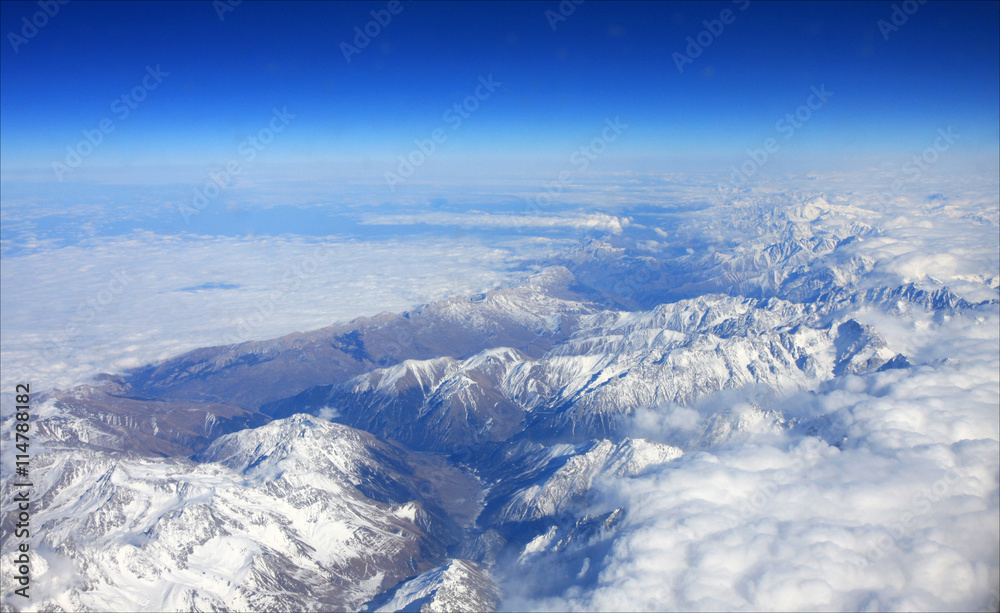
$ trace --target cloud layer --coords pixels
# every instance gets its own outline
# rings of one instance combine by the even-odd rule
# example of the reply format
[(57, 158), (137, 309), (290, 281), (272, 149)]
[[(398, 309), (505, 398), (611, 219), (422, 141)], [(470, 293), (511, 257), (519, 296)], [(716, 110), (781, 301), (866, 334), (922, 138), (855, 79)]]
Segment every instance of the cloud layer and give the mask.
[(559, 244), (548, 240), (520, 239), (493, 245), (475, 237), (364, 240), (332, 237), (320, 240), (290, 237), (229, 238), (225, 237), (174, 237), (145, 233), (50, 248), (3, 258), (3, 385), (27, 379), (44, 388), (68, 386), (100, 372), (115, 372), (197, 347), (271, 337), (385, 311), (399, 311), (449, 296), (469, 294), (494, 286), (530, 258), (548, 254)]

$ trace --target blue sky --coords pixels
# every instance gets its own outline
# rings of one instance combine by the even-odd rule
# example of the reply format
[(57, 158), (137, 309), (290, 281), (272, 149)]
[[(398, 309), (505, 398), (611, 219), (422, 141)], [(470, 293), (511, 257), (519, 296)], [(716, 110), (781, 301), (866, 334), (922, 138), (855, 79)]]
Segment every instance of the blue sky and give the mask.
[[(201, 169), (244, 158), (239, 146), (268, 125), (276, 108), (295, 116), (253, 163), (291, 164), (319, 176), (357, 167), (381, 174), (439, 128), (448, 136), (435, 150), (435, 165), (473, 170), (530, 170), (545, 162), (562, 163), (573, 151), (600, 135), (606, 119), (618, 117), (629, 129), (606, 156), (626, 169), (638, 159), (648, 167), (680, 159), (710, 164), (737, 161), (777, 132), (775, 123), (807, 102), (811, 87), (823, 86), (834, 95), (814, 112), (785, 150), (804, 158), (865, 159), (919, 152), (932, 142), (937, 128), (950, 126), (962, 136), (962, 153), (995, 155), (998, 145), (998, 29), (998, 3), (632, 3), (586, 2), (567, 10), (571, 3), (403, 3), (367, 46), (346, 61), (342, 48), (389, 3), (241, 3), (220, 16), (214, 3), (68, 3), (15, 49), (11, 36), (42, 9), (35, 3), (2, 3), (2, 164), (7, 180), (29, 175), (53, 179), (52, 162), (65, 162), (67, 151), (108, 118), (114, 128), (64, 181), (118, 174), (155, 174), (162, 181), (180, 180), (185, 167)], [(457, 127), (444, 118), (447, 110), (476, 92), (479, 77), (500, 83)], [(167, 73), (124, 118), (120, 97), (143, 83), (148, 67)], [(711, 43), (679, 72), (676, 59), (698, 35)], [(725, 11), (732, 16), (717, 35), (703, 31)], [(892, 23), (894, 10), (907, 20), (885, 36), (878, 22)]]

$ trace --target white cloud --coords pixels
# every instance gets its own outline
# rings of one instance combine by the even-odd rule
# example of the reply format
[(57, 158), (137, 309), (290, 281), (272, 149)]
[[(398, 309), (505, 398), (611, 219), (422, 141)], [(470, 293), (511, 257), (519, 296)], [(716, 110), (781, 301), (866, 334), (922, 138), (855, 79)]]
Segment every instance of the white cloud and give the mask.
[(2, 284), (3, 386), (28, 379), (40, 389), (68, 386), (100, 372), (115, 372), (195, 348), (242, 340), (249, 329), (250, 338), (269, 338), (296, 331), (304, 331), (384, 311), (396, 312), (445, 297), (474, 293), (495, 286), (525, 260), (550, 254), (561, 243), (526, 239), (494, 240), (490, 245), (475, 237), (389, 239), (383, 241), (329, 238), (322, 241), (290, 237), (229, 238), (164, 236), (145, 233), (130, 236), (87, 241), (77, 245), (47, 248), (4, 257)]
[[(934, 327), (914, 348), (914, 359), (930, 361), (912, 368), (839, 378), (815, 394), (799, 394), (773, 406), (798, 424), (825, 423), (824, 441), (793, 427), (780, 437), (765, 429), (688, 454), (647, 475), (605, 483), (603, 508), (626, 505), (629, 514), (600, 571), (598, 585), (569, 587), (560, 598), (514, 598), (506, 607), (553, 610), (797, 610), (995, 610), (1000, 574), (1000, 426), (996, 417), (1000, 399), (1000, 317), (995, 310), (981, 321), (957, 318)], [(668, 408), (658, 422), (644, 414), (641, 424), (648, 434), (676, 441), (678, 427), (696, 439), (690, 409)], [(962, 356), (944, 364), (934, 358), (943, 352)]]
[(532, 229), (561, 228), (577, 230), (591, 230), (621, 234), (632, 222), (628, 217), (618, 217), (602, 213), (554, 214), (542, 215), (530, 214), (523, 211), (510, 214), (492, 214), (480, 212), (458, 213), (435, 212), (416, 214), (368, 215), (363, 217), (365, 225), (417, 225), (422, 224), (442, 226), (448, 226), (515, 229), (520, 228)]
[(319, 409), (317, 414), (321, 419), (329, 421), (334, 419), (340, 415), (340, 411), (336, 407), (324, 406)]

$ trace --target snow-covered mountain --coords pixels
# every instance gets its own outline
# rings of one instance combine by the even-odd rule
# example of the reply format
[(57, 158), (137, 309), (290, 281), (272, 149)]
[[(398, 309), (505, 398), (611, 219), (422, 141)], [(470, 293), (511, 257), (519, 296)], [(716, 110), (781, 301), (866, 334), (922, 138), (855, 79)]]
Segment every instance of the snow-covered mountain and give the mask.
[[(670, 231), (634, 223), (625, 234), (584, 243), (502, 288), (281, 338), (203, 349), (43, 397), (35, 427), (46, 448), (33, 465), (38, 527), (33, 607), (56, 610), (364, 610), (477, 611), (500, 608), (783, 608), (764, 597), (803, 581), (827, 595), (812, 608), (907, 608), (909, 604), (959, 608), (982, 601), (996, 581), (997, 458), (997, 427), (998, 295), (995, 271), (920, 272), (918, 255), (904, 257), (902, 244), (924, 248), (919, 230), (937, 223), (970, 228), (982, 245), (996, 246), (996, 219), (928, 210), (921, 224), (866, 208), (846, 197), (788, 192), (734, 200), (720, 214), (680, 216)], [(778, 558), (808, 551), (817, 566), (808, 579), (787, 577), (758, 550)], [(948, 570), (905, 565), (947, 541)], [(930, 582), (937, 571), (962, 584), (955, 592)], [(5, 540), (2, 572), (9, 573), (14, 552)], [(728, 579), (709, 590), (713, 572)], [(3, 532), (12, 530), (6, 506)]]
[(451, 560), (445, 565), (425, 572), (409, 580), (398, 585), (362, 609), (366, 611), (417, 611), (421, 612), (452, 611), (492, 611), (500, 604), (501, 593), (487, 574), (476, 564), (466, 560)]
[[(456, 506), (451, 496), (474, 496), (479, 484), (435, 458), (422, 457), (381, 442), (369, 434), (302, 414), (220, 437), (193, 460), (182, 458), (155, 459), (134, 454), (110, 455), (83, 449), (51, 451), (35, 469), (39, 511), (33, 518), (43, 536), (36, 544), (43, 564), (33, 603), (42, 608), (188, 610), (192, 609), (299, 610), (355, 608), (400, 581), (444, 560), (447, 547), (458, 540), (461, 528), (440, 505)], [(426, 473), (439, 472), (454, 488), (446, 501), (437, 490), (426, 487)]]
[(723, 295), (709, 295), (638, 312), (605, 311), (581, 318), (572, 336), (535, 358), (511, 348), (488, 349), (462, 361), (449, 358), (421, 361), (410, 360), (351, 379), (339, 385), (314, 388), (292, 398), (262, 407), (263, 412), (278, 415), (335, 408), (336, 420), (421, 449), (454, 451), (477, 442), (504, 440), (516, 435), (563, 440), (582, 440), (617, 435), (625, 419), (637, 409), (667, 403), (687, 404), (720, 390), (747, 388), (774, 394), (811, 387), (842, 373), (860, 373), (905, 364), (905, 357), (890, 349), (874, 328), (811, 306), (774, 299), (738, 299)]

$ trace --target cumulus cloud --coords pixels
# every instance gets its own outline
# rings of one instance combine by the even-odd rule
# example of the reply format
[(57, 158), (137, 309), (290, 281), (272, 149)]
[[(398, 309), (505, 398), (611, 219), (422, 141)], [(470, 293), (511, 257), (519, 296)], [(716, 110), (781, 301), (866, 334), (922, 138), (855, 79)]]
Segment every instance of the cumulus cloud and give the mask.
[(569, 585), (557, 596), (534, 598), (515, 594), (504, 607), (512, 609), (639, 611), (686, 610), (831, 610), (894, 611), (929, 610), (996, 611), (1000, 581), (1000, 425), (996, 409), (1000, 404), (1000, 316), (995, 309), (977, 318), (955, 317), (926, 331), (911, 347), (915, 367), (836, 379), (815, 392), (798, 394), (767, 406), (786, 420), (780, 429), (760, 421), (739, 435), (708, 446), (700, 435), (713, 412), (703, 407), (667, 407), (638, 416), (640, 430), (675, 444), (685, 436), (688, 454), (640, 477), (603, 482), (600, 512), (620, 505), (628, 510), (627, 520), (601, 564), (596, 585)]
[[(555, 578), (548, 593), (525, 593), (515, 579), (506, 583), (506, 610), (607, 611), (722, 610), (997, 611), (1000, 603), (1000, 314), (995, 303), (972, 312), (935, 312), (905, 308), (890, 312), (861, 306), (850, 316), (877, 329), (890, 346), (906, 355), (912, 367), (860, 375), (847, 375), (784, 398), (756, 398), (752, 391), (720, 393), (692, 404), (649, 407), (634, 414), (630, 433), (682, 447), (686, 455), (634, 478), (601, 480), (588, 513), (598, 516), (620, 506), (627, 517), (607, 542), (606, 554), (592, 547), (586, 559), (546, 557), (536, 570)], [(910, 186), (892, 204), (879, 203), (872, 193), (887, 177), (863, 178), (827, 177), (813, 186), (835, 186), (837, 194), (786, 192), (781, 183), (712, 202), (707, 208), (655, 233), (662, 240), (710, 238), (710, 245), (738, 244), (757, 249), (769, 244), (767, 220), (777, 214), (800, 226), (792, 232), (803, 237), (858, 223), (876, 231), (813, 261), (812, 266), (841, 264), (837, 259), (862, 258), (874, 264), (858, 281), (860, 287), (914, 283), (925, 290), (946, 287), (971, 301), (997, 300), (997, 211), (995, 181), (953, 177), (934, 186)], [(938, 198), (919, 198), (921, 188), (949, 194)], [(721, 419), (730, 426), (721, 437), (711, 430)]]
[(322, 407), (318, 410), (317, 414), (321, 419), (326, 420), (332, 420), (339, 416), (340, 412), (338, 408), (329, 406), (328, 405)]

